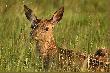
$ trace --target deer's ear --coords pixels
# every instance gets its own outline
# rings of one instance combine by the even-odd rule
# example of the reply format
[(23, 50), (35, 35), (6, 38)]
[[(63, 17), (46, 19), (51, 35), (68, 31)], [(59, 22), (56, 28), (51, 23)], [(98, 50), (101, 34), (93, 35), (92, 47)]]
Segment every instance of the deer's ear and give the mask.
[(26, 16), (29, 21), (33, 22), (37, 21), (35, 22), (39, 22), (40, 19), (36, 19), (38, 18), (33, 14), (32, 10), (25, 5), (24, 4), (24, 8), (25, 14)]
[(51, 23), (55, 23), (59, 22), (62, 18), (64, 11), (64, 7), (61, 7), (60, 9), (55, 12), (51, 19), (50, 18)]

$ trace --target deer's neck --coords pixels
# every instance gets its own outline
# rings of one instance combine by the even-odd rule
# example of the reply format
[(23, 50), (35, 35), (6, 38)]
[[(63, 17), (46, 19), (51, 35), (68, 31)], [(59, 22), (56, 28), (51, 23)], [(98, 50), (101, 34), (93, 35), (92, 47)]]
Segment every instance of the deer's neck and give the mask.
[(50, 56), (54, 55), (57, 51), (57, 49), (56, 44), (54, 38), (51, 38), (51, 39), (43, 41), (39, 41), (38, 44), (35, 44), (39, 47), (37, 47), (39, 50), (40, 55), (41, 53), (41, 57), (42, 56), (52, 55)]

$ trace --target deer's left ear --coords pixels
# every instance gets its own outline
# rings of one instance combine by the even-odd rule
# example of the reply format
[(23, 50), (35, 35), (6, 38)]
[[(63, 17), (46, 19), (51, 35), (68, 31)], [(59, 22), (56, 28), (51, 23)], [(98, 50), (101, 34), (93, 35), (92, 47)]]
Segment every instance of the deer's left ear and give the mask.
[(51, 19), (50, 18), (51, 23), (54, 23), (52, 24), (59, 22), (62, 18), (64, 11), (64, 7), (61, 7), (60, 9), (55, 12)]
[(35, 16), (35, 14), (33, 14), (32, 10), (25, 5), (24, 4), (24, 8), (25, 14), (27, 18), (30, 22), (37, 22), (37, 23), (41, 20), (36, 18), (38, 17)]

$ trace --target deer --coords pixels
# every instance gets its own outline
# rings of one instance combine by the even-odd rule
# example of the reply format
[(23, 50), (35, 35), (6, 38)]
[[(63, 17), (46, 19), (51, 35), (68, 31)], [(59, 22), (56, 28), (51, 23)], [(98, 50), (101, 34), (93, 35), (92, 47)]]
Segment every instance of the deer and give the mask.
[[(43, 64), (43, 69), (46, 71), (48, 71), (49, 67), (49, 64), (53, 58), (57, 58), (55, 59), (58, 60), (58, 65), (59, 63), (60, 68), (63, 68), (63, 65), (67, 64), (72, 66), (72, 63), (74, 63), (73, 60), (75, 54), (74, 54), (73, 50), (67, 49), (58, 48), (56, 45), (53, 35), (53, 29), (56, 24), (61, 20), (64, 12), (64, 8), (63, 6), (56, 11), (53, 15), (52, 18), (48, 19), (38, 19), (32, 11), (32, 10), (25, 5), (24, 4), (24, 8), (25, 14), (27, 18), (31, 23), (31, 26), (32, 30), (30, 34), (33, 39), (35, 40), (36, 44), (36, 49), (38, 50), (39, 56), (40, 57)], [(78, 53), (77, 56), (79, 57)], [(81, 57), (83, 58), (82, 55)]]
[[(57, 47), (53, 34), (53, 30), (56, 25), (62, 19), (64, 11), (64, 6), (60, 7), (53, 15), (50, 19), (41, 19), (37, 18), (33, 12), (28, 6), (24, 5), (24, 9), (26, 18), (31, 22), (31, 30), (30, 34), (33, 40), (34, 39), (36, 43), (36, 48), (39, 55), (39, 58), (42, 63), (42, 67), (43, 71), (44, 71), (48, 72), (51, 67), (51, 66), (54, 62), (55, 69), (58, 71), (72, 71), (76, 72), (81, 70), (80, 69), (83, 71), (82, 69), (87, 68), (87, 69), (91, 69), (95, 70), (99, 68), (100, 65), (99, 64), (100, 63), (104, 65), (105, 65), (105, 60), (108, 59), (104, 57), (106, 56), (105, 54), (106, 52), (105, 51), (101, 49), (96, 51), (95, 55), (89, 56), (87, 54), (80, 52), (76, 52), (76, 53), (71, 49), (66, 49)], [(94, 62), (94, 58), (98, 63), (98, 64), (92, 63)], [(79, 70), (77, 67), (77, 66), (80, 68)], [(95, 68), (94, 66), (95, 64)]]
[[(94, 54), (89, 54), (88, 56), (83, 63), (83, 68), (82, 69), (87, 69), (87, 71), (92, 72), (110, 72), (110, 58), (109, 60), (110, 56), (110, 52), (109, 54), (110, 50), (105, 48), (101, 48), (97, 50), (96, 51)], [(82, 70), (82, 71), (83, 71), (84, 70)]]

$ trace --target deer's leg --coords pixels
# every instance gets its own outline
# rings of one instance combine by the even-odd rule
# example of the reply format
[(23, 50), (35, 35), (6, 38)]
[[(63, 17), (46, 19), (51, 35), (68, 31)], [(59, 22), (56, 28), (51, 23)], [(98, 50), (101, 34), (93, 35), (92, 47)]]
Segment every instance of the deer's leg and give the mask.
[(75, 52), (74, 54), (73, 50), (67, 50), (67, 54), (68, 62), (68, 70), (70, 71), (74, 71), (75, 61), (74, 62), (75, 56)]
[(59, 71), (64, 71), (65, 62), (66, 58), (65, 60), (66, 56), (66, 50), (61, 48), (59, 48), (58, 53), (58, 58), (59, 56), (58, 62), (59, 60), (58, 68), (59, 66)]

